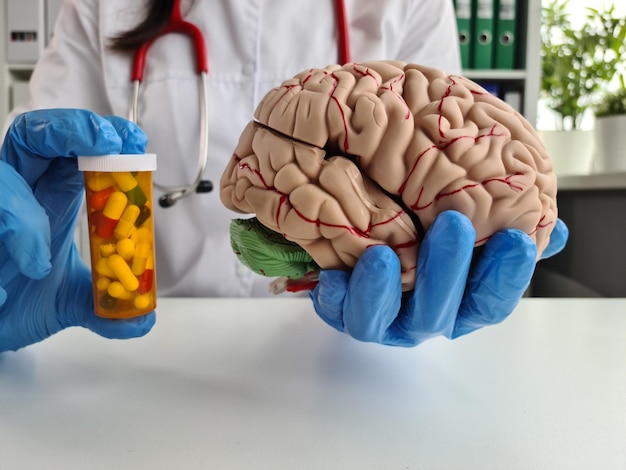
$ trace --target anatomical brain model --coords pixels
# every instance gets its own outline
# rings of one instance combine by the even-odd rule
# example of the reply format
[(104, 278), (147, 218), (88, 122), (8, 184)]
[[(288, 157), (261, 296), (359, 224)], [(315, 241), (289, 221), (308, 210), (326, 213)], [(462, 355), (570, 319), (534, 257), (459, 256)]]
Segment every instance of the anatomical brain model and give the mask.
[[(388, 244), (400, 258), (404, 291), (413, 289), (419, 244), (438, 213), (452, 208), (470, 218), (476, 231), (476, 247), (484, 244), (497, 230), (516, 227), (531, 236), (542, 254), (557, 218), (556, 181), (549, 156), (531, 125), (516, 110), (468, 79), (423, 66), (393, 61), (338, 65), (304, 71), (266, 94), (255, 112), (256, 120), (247, 126), (221, 179), (221, 201), (233, 211), (255, 214), (261, 225), (248, 225), (238, 231), (264, 231), (267, 242), (304, 249), (313, 260), (306, 268), (351, 269), (367, 246)], [(266, 268), (258, 265), (255, 270), (266, 273)]]

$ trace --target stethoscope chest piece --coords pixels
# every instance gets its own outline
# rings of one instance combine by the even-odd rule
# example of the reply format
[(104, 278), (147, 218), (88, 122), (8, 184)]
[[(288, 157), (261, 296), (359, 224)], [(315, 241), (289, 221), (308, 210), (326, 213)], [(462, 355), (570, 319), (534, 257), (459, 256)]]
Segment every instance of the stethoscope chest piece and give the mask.
[(174, 191), (170, 191), (163, 195), (159, 199), (159, 206), (163, 208), (171, 207), (175, 204), (177, 200), (182, 198), (186, 196), (190, 193), (195, 189), (195, 193), (207, 193), (212, 191), (214, 187), (212, 181), (208, 180), (199, 180), (194, 188), (193, 186), (178, 189)]
[(210, 180), (201, 180), (196, 188), (196, 192), (199, 193), (207, 193), (212, 191), (214, 187), (213, 184)]

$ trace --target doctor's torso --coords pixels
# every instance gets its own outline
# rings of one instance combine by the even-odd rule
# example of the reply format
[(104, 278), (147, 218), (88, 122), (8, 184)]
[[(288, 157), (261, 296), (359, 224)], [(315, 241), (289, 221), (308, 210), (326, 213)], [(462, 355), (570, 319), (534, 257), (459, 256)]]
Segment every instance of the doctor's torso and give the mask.
[[(333, 1), (253, 0), (182, 0), (182, 11), (185, 19), (201, 29), (206, 39), (209, 67), (208, 81), (209, 145), (208, 165), (204, 176), (216, 186), (212, 193), (189, 196), (167, 209), (155, 208), (158, 286), (161, 295), (199, 296), (235, 296), (266, 295), (268, 280), (256, 275), (239, 264), (230, 247), (228, 229), (230, 220), (237, 215), (222, 207), (218, 192), (219, 179), (244, 127), (252, 118), (256, 105), (268, 90), (305, 69), (325, 66), (338, 61), (337, 27)], [(33, 108), (66, 107), (88, 108), (101, 114), (128, 115), (131, 92), (130, 76), (131, 58), (111, 51), (107, 46), (109, 38), (133, 27), (143, 18), (143, 3), (124, 0), (75, 0), (64, 3), (55, 31), (55, 39), (34, 72), (31, 87)], [(186, 36), (171, 33), (155, 42), (148, 52), (139, 98), (138, 122), (149, 138), (148, 151), (158, 154), (158, 170), (153, 177), (158, 183), (171, 186), (187, 184), (194, 180), (198, 166), (199, 115), (197, 80), (192, 43)], [(377, 59), (395, 59), (426, 64), (455, 72), (459, 71), (455, 23), (439, 17), (445, 9), (441, 0), (346, 0), (352, 59), (358, 61)]]

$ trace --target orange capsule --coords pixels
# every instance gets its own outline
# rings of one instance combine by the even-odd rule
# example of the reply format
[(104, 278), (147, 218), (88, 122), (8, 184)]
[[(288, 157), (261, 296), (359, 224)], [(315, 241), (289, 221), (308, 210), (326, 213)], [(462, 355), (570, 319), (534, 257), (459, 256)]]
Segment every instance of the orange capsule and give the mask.
[(115, 188), (111, 187), (93, 193), (89, 199), (88, 204), (92, 209), (101, 210), (104, 208), (109, 197), (114, 191), (115, 193)]

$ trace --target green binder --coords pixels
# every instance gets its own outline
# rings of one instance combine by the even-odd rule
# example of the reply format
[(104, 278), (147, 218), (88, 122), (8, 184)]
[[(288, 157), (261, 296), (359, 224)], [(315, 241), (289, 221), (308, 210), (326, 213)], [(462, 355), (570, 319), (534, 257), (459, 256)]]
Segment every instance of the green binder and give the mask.
[(517, 9), (516, 0), (498, 0), (496, 20), (495, 47), (495, 57), (494, 68), (499, 69), (511, 69), (515, 68), (517, 43), (516, 41), (517, 29)]
[(474, 36), (473, 44), (472, 65), (473, 69), (491, 69), (494, 63), (493, 60), (494, 10), (494, 0), (473, 0)]
[(467, 69), (471, 68), (471, 44), (473, 39), (472, 24), (472, 0), (455, 0), (455, 8), (458, 34), (461, 60), (463, 69)]

